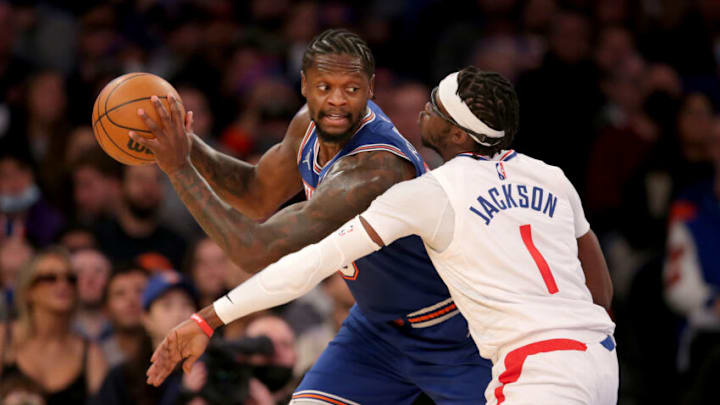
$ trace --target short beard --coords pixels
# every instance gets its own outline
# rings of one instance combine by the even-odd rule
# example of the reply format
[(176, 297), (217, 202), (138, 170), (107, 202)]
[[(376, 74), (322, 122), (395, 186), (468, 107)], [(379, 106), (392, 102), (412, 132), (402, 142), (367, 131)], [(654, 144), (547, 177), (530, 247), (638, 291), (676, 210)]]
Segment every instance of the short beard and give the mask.
[(132, 216), (140, 220), (150, 220), (156, 218), (159, 210), (159, 206), (142, 206), (128, 199), (126, 201), (129, 210)]
[(327, 133), (328, 132), (323, 131), (318, 122), (323, 117), (319, 115), (318, 121), (313, 120), (315, 123), (316, 132), (321, 141), (326, 143), (330, 143), (341, 144), (347, 141), (352, 138), (352, 137), (360, 126), (361, 118), (362, 114), (360, 114), (355, 122), (353, 122), (348, 131), (344, 133), (336, 135)]
[(337, 135), (332, 134), (332, 135), (325, 132), (319, 127), (321, 126), (315, 125), (316, 131), (319, 138), (322, 142), (329, 143), (341, 144), (345, 142), (351, 138), (354, 134), (355, 130), (354, 128), (344, 133)]

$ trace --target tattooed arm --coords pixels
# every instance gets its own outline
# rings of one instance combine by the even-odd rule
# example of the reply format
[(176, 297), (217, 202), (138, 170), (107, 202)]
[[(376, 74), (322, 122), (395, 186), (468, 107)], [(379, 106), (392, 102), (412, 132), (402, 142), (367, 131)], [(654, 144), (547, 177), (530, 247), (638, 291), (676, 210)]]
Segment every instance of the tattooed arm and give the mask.
[(374, 199), (394, 184), (414, 177), (415, 171), (410, 163), (388, 152), (365, 152), (345, 157), (337, 162), (314, 193), (310, 201), (296, 204), (274, 215), (264, 223), (260, 224), (223, 204), (194, 166), (189, 164), (169, 175), (172, 183), (178, 194), (200, 225), (225, 251), (238, 266), (253, 274), (284, 256), (309, 244), (317, 242), (354, 216), (365, 210)]
[(276, 211), (278, 207), (302, 189), (302, 183), (297, 167), (296, 157), (301, 141), (310, 122), (307, 107), (303, 107), (292, 120), (282, 142), (274, 146), (263, 155), (257, 164), (253, 165), (217, 151), (212, 148), (195, 135), (187, 134), (192, 137), (191, 160), (196, 169), (205, 179), (219, 197), (244, 214), (254, 219), (263, 219)]

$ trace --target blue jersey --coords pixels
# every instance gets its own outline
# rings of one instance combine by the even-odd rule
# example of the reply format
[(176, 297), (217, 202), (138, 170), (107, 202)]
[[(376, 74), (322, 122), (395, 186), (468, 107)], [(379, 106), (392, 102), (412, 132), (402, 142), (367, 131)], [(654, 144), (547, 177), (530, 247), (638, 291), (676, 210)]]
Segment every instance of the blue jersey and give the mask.
[[(353, 268), (342, 272), (357, 304), (365, 317), (372, 321), (394, 321), (399, 324), (410, 324), (414, 327), (422, 327), (436, 324), (458, 313), (446, 287), (431, 263), (421, 239), (417, 236), (410, 236), (398, 240), (376, 252), (354, 262)], [(343, 157), (369, 151), (387, 151), (409, 161), (415, 168), (417, 177), (428, 169), (417, 151), (397, 130), (381, 109), (371, 101), (358, 130), (340, 152), (323, 166), (317, 163), (319, 142), (314, 122), (307, 129), (297, 155), (298, 165), (308, 200), (334, 164)]]
[(675, 206), (682, 204), (688, 213), (687, 217), (683, 219), (693, 239), (695, 245), (694, 249), (697, 255), (704, 280), (713, 290), (720, 290), (720, 258), (717, 254), (717, 248), (720, 244), (720, 203), (714, 191), (714, 182), (709, 181), (698, 184), (683, 192)]

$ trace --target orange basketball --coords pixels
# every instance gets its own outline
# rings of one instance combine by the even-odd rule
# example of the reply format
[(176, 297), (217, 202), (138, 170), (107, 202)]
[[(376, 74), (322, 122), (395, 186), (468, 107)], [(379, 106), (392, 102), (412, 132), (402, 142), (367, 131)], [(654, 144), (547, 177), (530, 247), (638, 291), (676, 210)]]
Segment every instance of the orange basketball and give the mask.
[[(151, 151), (131, 139), (127, 133), (131, 130), (146, 138), (154, 138), (153, 134), (149, 131), (142, 119), (137, 114), (137, 109), (142, 108), (150, 118), (160, 125), (160, 119), (150, 99), (154, 95), (158, 96), (163, 102), (166, 108), (170, 111), (166, 95), (171, 94), (180, 101), (178, 93), (167, 81), (153, 74), (138, 72), (121, 76), (108, 83), (99, 94), (95, 101), (92, 116), (92, 127), (96, 139), (105, 152), (119, 162), (130, 165), (143, 165), (155, 163), (155, 159)], [(181, 108), (184, 121), (185, 109)]]

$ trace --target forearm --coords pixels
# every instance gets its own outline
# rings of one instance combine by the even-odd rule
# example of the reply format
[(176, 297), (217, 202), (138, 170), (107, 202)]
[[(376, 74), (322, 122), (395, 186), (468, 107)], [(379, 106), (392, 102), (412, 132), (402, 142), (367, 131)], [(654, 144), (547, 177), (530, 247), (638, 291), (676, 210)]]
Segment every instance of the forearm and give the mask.
[(610, 308), (613, 294), (613, 288), (607, 265), (597, 238), (592, 230), (591, 230), (578, 239), (578, 254), (584, 273), (586, 280), (586, 284), (592, 296), (594, 303), (608, 309)]
[(216, 242), (237, 265), (247, 271), (252, 271), (248, 266), (250, 265), (249, 258), (263, 254), (264, 244), (254, 236), (259, 225), (253, 220), (243, 215), (222, 201), (192, 164), (188, 164), (179, 170), (169, 175), (170, 180), (178, 195), (198, 223), (209, 236)]
[(284, 256), (312, 243), (318, 242), (330, 232), (342, 224), (352, 212), (340, 220), (326, 216), (328, 210), (316, 210), (312, 212), (302, 212), (304, 202), (289, 207), (274, 215), (272, 219), (261, 224), (225, 204), (214, 192), (206, 181), (190, 163), (169, 176), (172, 184), (180, 198), (201, 227), (225, 252), (232, 261), (246, 272), (255, 273)]
[(284, 304), (305, 294), (326, 278), (338, 270), (350, 266), (351, 262), (381, 248), (370, 237), (361, 224), (360, 219), (356, 217), (318, 243), (306, 247), (277, 261), (218, 300), (213, 305), (214, 312), (210, 314), (226, 324), (254, 312)]
[(249, 197), (250, 183), (255, 173), (255, 166), (215, 150), (208, 145), (197, 136), (193, 135), (192, 149), (190, 154), (193, 165), (207, 182), (215, 193), (226, 202), (247, 215), (255, 219), (261, 218), (265, 215), (253, 199)]

